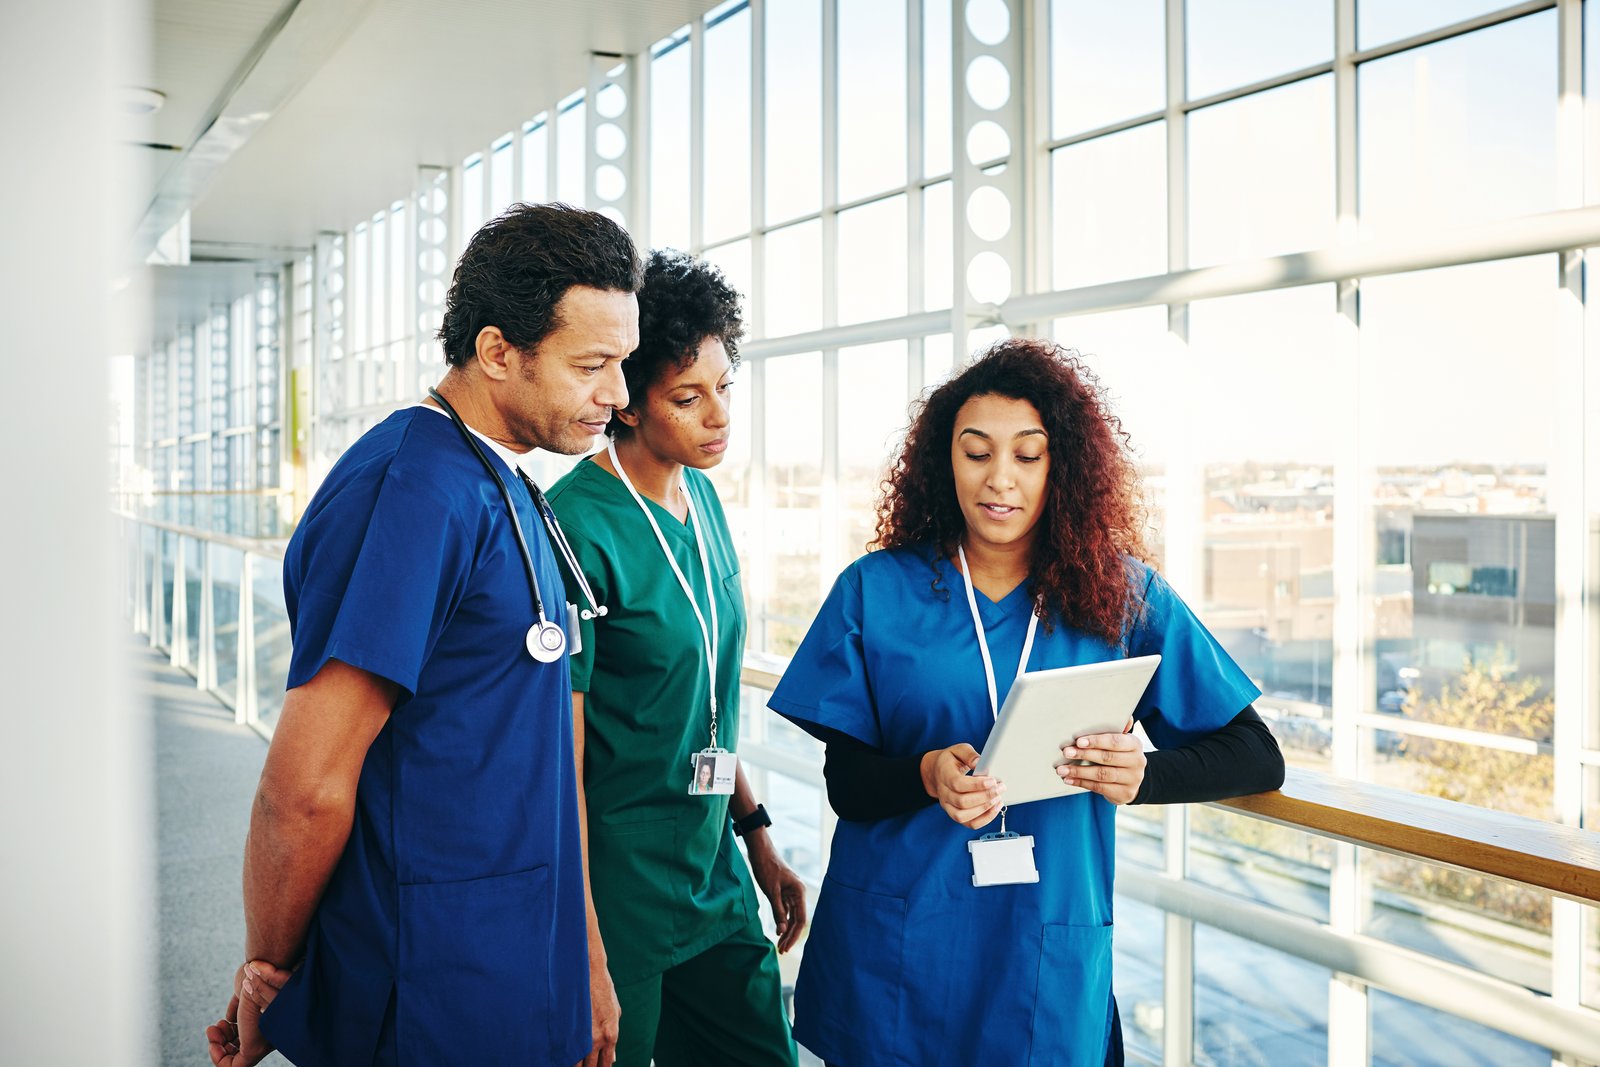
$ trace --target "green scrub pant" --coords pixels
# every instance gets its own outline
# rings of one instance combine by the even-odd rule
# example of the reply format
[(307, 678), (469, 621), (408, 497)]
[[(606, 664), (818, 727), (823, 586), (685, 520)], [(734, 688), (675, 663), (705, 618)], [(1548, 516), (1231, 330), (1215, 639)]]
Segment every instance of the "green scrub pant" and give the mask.
[(690, 1067), (696, 1065), (739, 1067), (797, 1067), (797, 1053), (782, 1002), (780, 975), (775, 948), (763, 933), (758, 917), (723, 941), (663, 973), (616, 989), (621, 1011), (616, 1067), (648, 1067), (653, 1057), (657, 1067)]

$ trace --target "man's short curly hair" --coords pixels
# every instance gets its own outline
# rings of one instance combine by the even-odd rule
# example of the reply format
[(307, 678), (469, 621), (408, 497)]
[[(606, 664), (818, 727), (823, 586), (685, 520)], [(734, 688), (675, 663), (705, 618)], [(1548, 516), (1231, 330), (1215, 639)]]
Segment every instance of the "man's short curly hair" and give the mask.
[(538, 204), (516, 203), (476, 231), (456, 266), (438, 338), (443, 346), (446, 361), (453, 367), (467, 366), (475, 355), (477, 335), (487, 326), (498, 327), (508, 343), (522, 352), (532, 352), (543, 339), (562, 325), (555, 309), (568, 289), (580, 285), (610, 291), (638, 292), (641, 282), (640, 262), (632, 240), (623, 228), (602, 214), (560, 203)]
[[(720, 339), (734, 368), (741, 362), (737, 346), (744, 333), (739, 294), (730, 286), (718, 267), (678, 250), (666, 249), (653, 252), (645, 263), (643, 287), (638, 292), (640, 344), (633, 354), (622, 364), (631, 403), (642, 400), (647, 390), (671, 368), (683, 369), (697, 361), (700, 345), (708, 338)], [(613, 419), (610, 427), (616, 436), (626, 436), (630, 430), (620, 419)]]

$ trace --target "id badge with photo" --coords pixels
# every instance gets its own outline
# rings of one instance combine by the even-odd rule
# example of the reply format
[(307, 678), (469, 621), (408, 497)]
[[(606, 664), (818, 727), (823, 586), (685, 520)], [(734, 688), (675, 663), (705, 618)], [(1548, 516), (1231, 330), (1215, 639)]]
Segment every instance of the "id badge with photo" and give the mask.
[(987, 834), (968, 843), (973, 865), (972, 884), (976, 887), (1031, 883), (1038, 883), (1039, 877), (1034, 860), (1034, 837), (1012, 833)]
[(707, 748), (691, 756), (693, 772), (688, 791), (691, 795), (731, 795), (734, 791), (738, 757), (734, 752), (719, 748)]

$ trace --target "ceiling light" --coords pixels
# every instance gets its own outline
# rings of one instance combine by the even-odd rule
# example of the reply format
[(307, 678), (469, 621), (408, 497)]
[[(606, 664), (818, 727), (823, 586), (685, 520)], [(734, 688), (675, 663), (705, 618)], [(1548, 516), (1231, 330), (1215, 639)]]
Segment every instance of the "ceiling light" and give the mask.
[(155, 90), (146, 88), (122, 87), (117, 92), (119, 107), (127, 114), (142, 116), (152, 114), (161, 109), (166, 99), (165, 94)]

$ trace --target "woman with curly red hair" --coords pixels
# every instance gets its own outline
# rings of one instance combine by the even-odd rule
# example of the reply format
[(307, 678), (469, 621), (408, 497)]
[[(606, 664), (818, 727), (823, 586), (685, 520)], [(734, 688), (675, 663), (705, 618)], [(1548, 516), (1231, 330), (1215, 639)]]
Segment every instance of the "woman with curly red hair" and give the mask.
[[(1283, 758), (1250, 703), (1260, 693), (1145, 558), (1138, 480), (1125, 433), (1077, 357), (1045, 341), (1013, 339), (998, 343), (928, 397), (914, 418), (880, 503), (876, 548), (842, 573), (774, 694), (770, 706), (827, 743), (828, 796), (840, 819), (795, 995), (795, 1037), (830, 1064), (1043, 1063), (1094, 1066), (1122, 1063), (1121, 1035), (1110, 984), (1114, 804), (1203, 801), (1279, 787)], [(1131, 732), (1080, 736), (1063, 749), (1060, 776), (1084, 791), (1027, 805), (1008, 814), (1008, 829), (1034, 838), (1037, 882), (976, 887), (968, 844), (1002, 811), (1005, 783), (970, 773), (1016, 674), (1151, 654), (1163, 659), (1133, 716), (1160, 749), (1147, 754)]]

